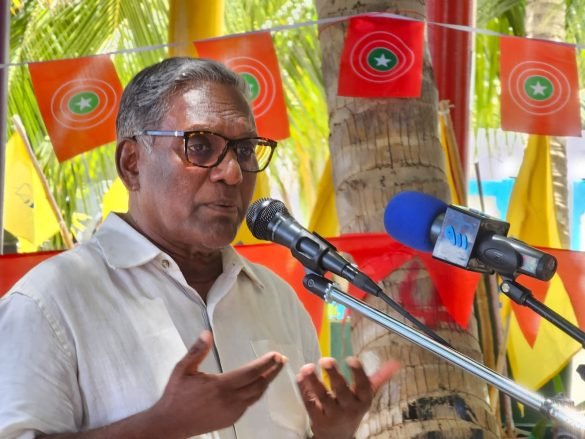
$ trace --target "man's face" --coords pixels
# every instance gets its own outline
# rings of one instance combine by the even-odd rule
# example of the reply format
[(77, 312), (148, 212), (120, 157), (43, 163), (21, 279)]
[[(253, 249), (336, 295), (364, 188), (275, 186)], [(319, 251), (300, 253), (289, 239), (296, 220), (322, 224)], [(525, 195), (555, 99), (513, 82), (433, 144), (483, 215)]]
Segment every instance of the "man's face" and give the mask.
[[(190, 253), (198, 251), (210, 251), (227, 245), (232, 241), (245, 214), (253, 193), (256, 177), (254, 173), (242, 173), (233, 150), (228, 151), (227, 155), (216, 168), (203, 168), (192, 165), (185, 161), (183, 138), (155, 137), (151, 152), (141, 149), (137, 165), (139, 189), (131, 195), (130, 213), (141, 229), (149, 238), (168, 250), (182, 251)], [(169, 110), (159, 126), (146, 128), (158, 130), (203, 130), (215, 132), (229, 138), (252, 137), (256, 135), (254, 120), (250, 108), (243, 95), (233, 87), (207, 82), (194, 89), (179, 93), (170, 100)]]

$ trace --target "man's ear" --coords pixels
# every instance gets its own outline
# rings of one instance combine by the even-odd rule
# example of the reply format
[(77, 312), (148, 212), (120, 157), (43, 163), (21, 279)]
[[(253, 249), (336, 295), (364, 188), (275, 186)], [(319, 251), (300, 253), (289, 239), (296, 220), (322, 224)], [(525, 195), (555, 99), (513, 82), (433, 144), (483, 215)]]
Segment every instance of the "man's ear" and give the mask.
[(138, 190), (140, 188), (138, 163), (140, 151), (141, 149), (136, 140), (129, 138), (124, 138), (119, 141), (116, 147), (116, 166), (118, 174), (129, 192)]

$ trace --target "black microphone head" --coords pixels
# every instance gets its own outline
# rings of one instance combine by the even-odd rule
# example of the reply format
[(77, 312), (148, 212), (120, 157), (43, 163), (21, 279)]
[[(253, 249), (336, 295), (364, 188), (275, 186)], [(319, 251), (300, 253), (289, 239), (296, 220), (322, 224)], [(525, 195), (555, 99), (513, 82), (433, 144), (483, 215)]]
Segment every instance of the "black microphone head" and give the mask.
[(247, 211), (246, 218), (247, 225), (252, 235), (258, 239), (266, 240), (270, 240), (270, 234), (268, 228), (269, 224), (277, 213), (290, 214), (282, 201), (269, 198), (260, 198), (250, 205)]

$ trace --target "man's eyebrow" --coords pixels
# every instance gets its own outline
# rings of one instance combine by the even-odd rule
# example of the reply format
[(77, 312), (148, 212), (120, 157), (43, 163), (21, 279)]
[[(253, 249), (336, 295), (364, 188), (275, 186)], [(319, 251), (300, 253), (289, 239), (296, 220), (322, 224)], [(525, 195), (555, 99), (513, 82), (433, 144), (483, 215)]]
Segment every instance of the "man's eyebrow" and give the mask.
[(184, 131), (213, 131), (208, 125), (200, 124), (195, 124), (186, 128)]
[(222, 135), (231, 139), (239, 139), (251, 137), (258, 137), (258, 133), (254, 130), (249, 131), (237, 137), (231, 137), (226, 135), (222, 132), (215, 129), (208, 125), (198, 124), (197, 125), (193, 125), (187, 129), (183, 130), (184, 132), (195, 131), (206, 131)]

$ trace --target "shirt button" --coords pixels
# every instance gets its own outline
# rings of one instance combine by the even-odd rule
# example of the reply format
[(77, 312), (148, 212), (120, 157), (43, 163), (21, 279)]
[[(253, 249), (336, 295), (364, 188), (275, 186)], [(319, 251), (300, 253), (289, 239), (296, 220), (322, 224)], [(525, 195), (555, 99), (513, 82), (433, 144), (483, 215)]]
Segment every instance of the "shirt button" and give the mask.
[(164, 269), (170, 268), (169, 267), (170, 263), (169, 262), (167, 259), (163, 259), (161, 262), (162, 265)]

